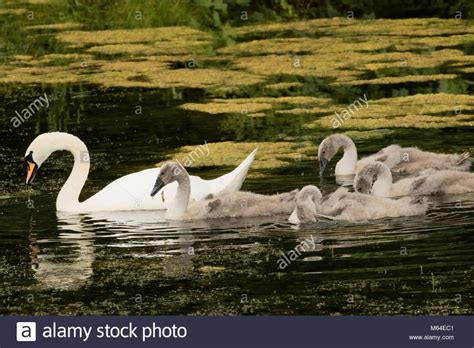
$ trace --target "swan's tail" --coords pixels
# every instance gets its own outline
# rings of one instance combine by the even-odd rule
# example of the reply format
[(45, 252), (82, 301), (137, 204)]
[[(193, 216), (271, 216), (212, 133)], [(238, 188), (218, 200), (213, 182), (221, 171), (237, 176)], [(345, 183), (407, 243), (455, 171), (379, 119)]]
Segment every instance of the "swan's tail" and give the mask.
[(222, 194), (237, 191), (239, 191), (241, 187), (254, 160), (258, 147), (252, 151), (244, 161), (242, 161), (240, 165), (231, 172), (212, 180), (212, 186), (217, 188), (214, 193), (217, 194)]

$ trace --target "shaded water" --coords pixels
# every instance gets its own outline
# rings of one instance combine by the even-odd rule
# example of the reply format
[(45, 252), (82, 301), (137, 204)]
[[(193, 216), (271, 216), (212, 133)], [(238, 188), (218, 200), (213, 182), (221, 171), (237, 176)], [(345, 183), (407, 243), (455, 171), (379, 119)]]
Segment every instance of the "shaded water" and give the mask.
[[(89, 146), (92, 168), (82, 197), (88, 196), (122, 175), (148, 167), (164, 159), (167, 152), (181, 145), (236, 139), (238, 130), (222, 129), (226, 116), (212, 116), (176, 109), (177, 102), (166, 93), (141, 90), (108, 90), (106, 94), (88, 86), (47, 91), (62, 105), (61, 118), (48, 119), (48, 114), (38, 114), (14, 131), (9, 124), (12, 110), (20, 109), (38, 94), (37, 90), (24, 89), (4, 98), (1, 133), (0, 220), (1, 231), (0, 246), (0, 313), (6, 314), (354, 314), (473, 314), (472, 271), (474, 256), (474, 196), (451, 197), (449, 202), (436, 201), (427, 216), (385, 220), (361, 224), (323, 223), (317, 226), (291, 227), (284, 218), (188, 223), (167, 223), (160, 212), (123, 212), (71, 215), (55, 213), (55, 198), (72, 165), (72, 158), (64, 153), (55, 153), (40, 170), (32, 189), (26, 189), (20, 159), (35, 134), (52, 129), (62, 129), (78, 135)], [(393, 142), (415, 145), (434, 151), (450, 151), (474, 145), (470, 128), (439, 130), (398, 130), (384, 138), (357, 142), (363, 155)], [(317, 182), (315, 162), (295, 161), (288, 168), (262, 170), (245, 182), (244, 189), (267, 193), (286, 190)], [(317, 244), (283, 270), (278, 268), (278, 259), (302, 241), (312, 237)], [(228, 171), (231, 167), (209, 167), (191, 172), (210, 178)], [(256, 126), (243, 135), (249, 140), (266, 140), (266, 134)], [(202, 99), (199, 91), (187, 90), (182, 93), (186, 101)], [(333, 176), (329, 176), (324, 191), (336, 189)], [(298, 127), (286, 127), (288, 135), (299, 135)], [(135, 115), (134, 106), (143, 105), (143, 115)], [(320, 140), (325, 133), (318, 133), (315, 139)], [(334, 161), (327, 172), (333, 172)]]

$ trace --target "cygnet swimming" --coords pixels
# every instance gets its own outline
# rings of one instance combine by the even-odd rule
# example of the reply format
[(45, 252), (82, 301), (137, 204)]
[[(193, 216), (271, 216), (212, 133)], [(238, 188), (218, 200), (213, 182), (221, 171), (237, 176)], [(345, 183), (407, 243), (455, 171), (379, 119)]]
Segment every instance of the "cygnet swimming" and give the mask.
[(427, 204), (419, 197), (414, 198), (408, 197), (397, 199), (386, 198), (357, 193), (350, 192), (345, 188), (340, 188), (323, 200), (321, 192), (316, 186), (308, 185), (303, 188), (298, 194), (296, 200), (296, 207), (289, 218), (289, 222), (294, 224), (314, 222), (321, 218), (330, 218), (335, 220), (358, 221), (371, 220), (392, 217), (397, 217), (419, 215), (426, 213), (427, 209)]
[(287, 193), (271, 195), (264, 195), (241, 191), (226, 193), (219, 195), (210, 195), (202, 200), (194, 201), (190, 201), (191, 192), (192, 188), (190, 184), (189, 174), (183, 166), (176, 162), (172, 161), (164, 165), (159, 172), (156, 182), (151, 192), (152, 197), (156, 195), (162, 188), (171, 183), (176, 181), (178, 185), (177, 191), (175, 196), (169, 204), (172, 209), (168, 209), (166, 213), (166, 218), (173, 220), (188, 220), (222, 218), (239, 218), (263, 216), (277, 215), (284, 214), (288, 215), (295, 209), (295, 201), (298, 189)]

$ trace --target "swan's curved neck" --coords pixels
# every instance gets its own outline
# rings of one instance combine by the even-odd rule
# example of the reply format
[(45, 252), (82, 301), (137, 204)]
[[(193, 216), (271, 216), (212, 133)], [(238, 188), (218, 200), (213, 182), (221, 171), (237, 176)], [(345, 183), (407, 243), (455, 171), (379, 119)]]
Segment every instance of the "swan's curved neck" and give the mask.
[(390, 170), (386, 165), (381, 165), (378, 170), (377, 179), (374, 183), (371, 190), (371, 194), (375, 196), (382, 197), (390, 197), (392, 188), (392, 175)]
[(336, 175), (348, 175), (355, 174), (355, 170), (358, 159), (358, 156), (356, 146), (350, 138), (342, 138), (338, 140), (338, 145), (343, 148), (344, 153), (342, 158), (338, 162), (336, 165), (335, 172)]
[(89, 153), (85, 144), (78, 138), (69, 134), (60, 134), (53, 141), (54, 145), (51, 152), (62, 150), (66, 150), (73, 154), (74, 158), (74, 164), (71, 173), (57, 196), (56, 207), (58, 211), (73, 211), (78, 210), (80, 205), (79, 196), (88, 176), (90, 167)]
[(191, 187), (189, 175), (186, 170), (182, 167), (182, 172), (178, 175), (176, 180), (178, 183), (176, 194), (172, 202), (168, 208), (166, 213), (166, 217), (170, 219), (182, 217), (186, 213), (190, 198), (191, 191)]

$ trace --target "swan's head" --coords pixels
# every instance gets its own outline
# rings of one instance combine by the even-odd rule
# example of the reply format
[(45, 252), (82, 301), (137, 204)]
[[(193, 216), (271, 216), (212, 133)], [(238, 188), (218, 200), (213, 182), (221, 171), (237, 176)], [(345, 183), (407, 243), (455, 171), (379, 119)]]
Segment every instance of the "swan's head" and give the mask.
[(32, 183), (35, 177), (38, 170), (44, 162), (51, 154), (57, 148), (57, 144), (55, 141), (54, 136), (61, 133), (43, 133), (35, 138), (26, 151), (24, 159), (24, 162), (27, 175), (26, 178), (26, 184), (28, 185)]
[(346, 145), (349, 145), (353, 141), (348, 137), (341, 134), (334, 134), (324, 139), (320, 144), (318, 148), (319, 170), (320, 177), (322, 177), (327, 165), (331, 160), (337, 153), (340, 148)]
[(187, 174), (186, 170), (182, 166), (182, 165), (176, 162), (172, 161), (167, 163), (161, 168), (151, 193), (152, 198), (165, 186), (175, 181), (179, 181), (182, 176)]
[(317, 210), (322, 200), (322, 195), (320, 191), (316, 186), (312, 185), (308, 185), (303, 188), (298, 194), (296, 200), (296, 207), (292, 214), (291, 214), (289, 218), (289, 222), (293, 224), (309, 223), (317, 221)]
[(383, 164), (379, 162), (374, 162), (366, 165), (357, 173), (354, 179), (353, 186), (355, 191), (359, 193), (366, 194), (371, 194), (372, 190), (374, 184), (377, 180), (380, 173), (383, 168), (382, 167)]

